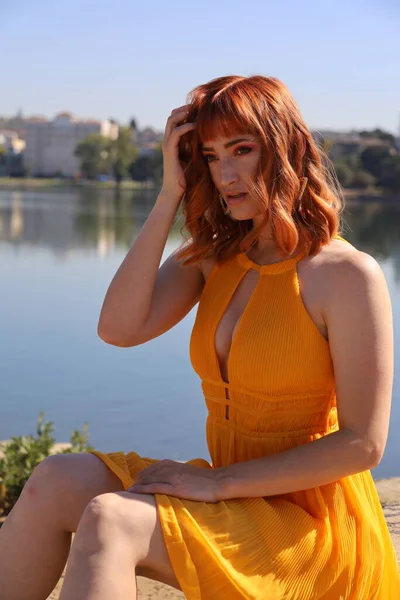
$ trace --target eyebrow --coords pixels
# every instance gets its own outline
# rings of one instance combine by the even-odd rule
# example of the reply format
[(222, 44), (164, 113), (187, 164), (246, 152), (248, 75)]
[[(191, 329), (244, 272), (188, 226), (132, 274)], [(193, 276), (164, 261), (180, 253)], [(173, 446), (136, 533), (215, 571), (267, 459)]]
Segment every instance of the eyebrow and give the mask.
[[(225, 144), (224, 143), (224, 148), (226, 148), (226, 149), (240, 142), (249, 141), (247, 142), (252, 141), (250, 138), (240, 138), (233, 140)], [(212, 147), (202, 147), (201, 145), (201, 150), (202, 152), (207, 151), (214, 151), (214, 148)]]

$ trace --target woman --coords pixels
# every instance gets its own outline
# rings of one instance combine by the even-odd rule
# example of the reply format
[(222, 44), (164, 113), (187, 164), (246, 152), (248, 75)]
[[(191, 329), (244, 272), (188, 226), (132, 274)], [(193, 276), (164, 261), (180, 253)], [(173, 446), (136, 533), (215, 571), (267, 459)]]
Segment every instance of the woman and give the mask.
[[(93, 453), (49, 457), (37, 467), (0, 533), (0, 590), (3, 600), (44, 600), (58, 580), (70, 549), (71, 533), (76, 530), (60, 600), (120, 600), (135, 596), (135, 574), (142, 574), (181, 589), (189, 600), (239, 599), (300, 600), (388, 600), (400, 597), (400, 582), (395, 553), (370, 471), (382, 459), (388, 432), (393, 374), (393, 337), (390, 300), (384, 276), (376, 261), (338, 236), (341, 199), (315, 143), (286, 87), (274, 77), (219, 77), (189, 94), (188, 104), (173, 111), (167, 122), (163, 144), (164, 180), (157, 202), (109, 287), (100, 316), (98, 335), (108, 343), (129, 348), (157, 337), (175, 325), (199, 302), (190, 348), (191, 363), (201, 379), (208, 411), (207, 438), (212, 464), (200, 458), (184, 463), (139, 457), (135, 452)], [(158, 268), (169, 231), (181, 200), (190, 238)]]

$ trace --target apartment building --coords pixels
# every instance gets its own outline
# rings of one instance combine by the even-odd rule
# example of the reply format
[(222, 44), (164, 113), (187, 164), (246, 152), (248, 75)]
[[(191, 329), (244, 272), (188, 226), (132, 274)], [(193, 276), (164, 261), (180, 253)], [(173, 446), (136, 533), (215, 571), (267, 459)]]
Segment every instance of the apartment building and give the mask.
[(25, 164), (31, 176), (49, 176), (60, 175), (70, 177), (78, 175), (79, 171), (79, 162), (75, 154), (75, 150), (78, 143), (90, 134), (97, 133), (115, 140), (118, 135), (118, 125), (112, 121), (82, 120), (67, 112), (61, 112), (52, 120), (40, 117), (29, 118), (24, 120), (26, 145), (25, 154)]

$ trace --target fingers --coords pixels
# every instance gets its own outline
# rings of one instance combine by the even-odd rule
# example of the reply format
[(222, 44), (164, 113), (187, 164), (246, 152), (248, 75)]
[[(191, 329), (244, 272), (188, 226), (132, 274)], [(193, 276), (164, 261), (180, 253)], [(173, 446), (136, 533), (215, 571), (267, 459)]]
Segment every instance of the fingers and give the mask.
[(152, 484), (134, 485), (126, 491), (133, 493), (153, 494), (156, 493), (167, 494), (171, 494), (174, 489), (172, 485), (163, 483), (156, 483)]
[(189, 109), (191, 105), (190, 104), (186, 104), (184, 105), (183, 105), (174, 109), (171, 111), (171, 115), (176, 114), (178, 112), (183, 111), (181, 110), (189, 111)]
[(171, 141), (175, 145), (180, 137), (185, 133), (195, 128), (195, 124), (191, 123), (186, 123), (187, 118), (189, 113), (189, 105), (185, 105), (173, 110), (167, 121), (165, 131), (164, 142), (167, 147)]
[(165, 130), (165, 136), (169, 136), (173, 127), (180, 122), (183, 122), (189, 113), (189, 110), (187, 106), (183, 106), (173, 110), (168, 118)]
[(175, 463), (174, 461), (162, 460), (140, 471), (137, 475), (134, 485), (146, 485), (156, 483), (175, 483), (179, 481), (183, 471), (181, 463)]

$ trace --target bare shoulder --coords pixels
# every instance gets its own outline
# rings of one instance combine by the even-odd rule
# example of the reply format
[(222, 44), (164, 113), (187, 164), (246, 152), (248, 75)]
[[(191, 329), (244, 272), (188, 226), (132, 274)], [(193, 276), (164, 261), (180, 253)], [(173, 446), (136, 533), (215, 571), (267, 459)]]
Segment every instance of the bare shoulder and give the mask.
[(299, 266), (303, 267), (304, 274), (318, 278), (320, 283), (330, 292), (339, 284), (345, 285), (350, 277), (354, 277), (361, 280), (363, 278), (372, 279), (383, 276), (382, 270), (376, 259), (367, 253), (359, 250), (350, 244), (340, 239), (333, 239), (328, 245), (323, 247), (319, 253), (315, 256), (306, 257)]
[(379, 263), (370, 255), (339, 239), (334, 239), (315, 256), (306, 257), (299, 265), (299, 276), (303, 278), (305, 291), (309, 294), (312, 305), (319, 307), (320, 314), (325, 318), (330, 308), (334, 305), (340, 303), (343, 307), (346, 302), (357, 302), (360, 295), (368, 293), (372, 290), (378, 288), (387, 293), (386, 281)]
[(353, 306), (358, 304), (361, 296), (368, 294), (371, 302), (377, 304), (376, 293), (387, 297), (388, 293), (385, 279), (379, 264), (372, 256), (359, 250), (350, 244), (340, 239), (333, 239), (328, 245), (323, 247), (317, 255), (306, 257), (298, 263), (298, 273), (302, 298), (305, 306), (310, 316), (325, 339), (329, 340), (329, 315), (338, 308), (342, 311), (349, 312)]

